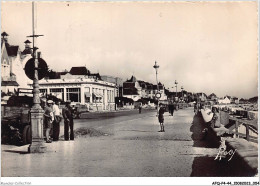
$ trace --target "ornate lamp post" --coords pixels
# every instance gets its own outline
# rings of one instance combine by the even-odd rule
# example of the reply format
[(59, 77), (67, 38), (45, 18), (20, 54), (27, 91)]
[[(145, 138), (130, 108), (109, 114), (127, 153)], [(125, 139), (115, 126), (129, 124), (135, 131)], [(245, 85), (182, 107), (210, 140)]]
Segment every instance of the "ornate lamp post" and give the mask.
[(39, 67), (40, 53), (38, 52), (36, 57), (36, 50), (38, 49), (35, 45), (35, 41), (37, 37), (41, 36), (43, 35), (36, 35), (35, 32), (35, 28), (34, 23), (35, 25), (34, 14), (34, 2), (32, 2), (32, 21), (33, 33), (31, 36), (27, 36), (33, 38), (33, 48), (32, 59), (34, 62), (34, 66), (33, 91), (33, 105), (30, 111), (31, 117), (31, 126), (32, 138), (32, 142), (27, 150), (31, 153), (41, 153), (46, 151), (46, 147), (43, 143), (43, 111), (40, 105), (39, 90), (39, 81), (38, 83), (39, 77), (39, 73), (42, 73), (39, 71)]
[(182, 101), (184, 99), (183, 96), (183, 88), (184, 90), (183, 86), (181, 86), (182, 92)]
[(177, 94), (177, 85), (178, 83), (176, 79), (175, 81), (176, 93), (176, 97), (178, 97)]
[[(152, 67), (154, 68), (156, 72), (156, 76), (157, 88), (157, 95), (159, 92), (158, 80), (157, 73), (158, 75), (159, 64), (158, 66), (156, 61), (155, 60), (155, 65)], [(158, 116), (159, 108), (159, 99), (160, 98), (156, 97), (158, 99), (157, 108), (157, 114)]]

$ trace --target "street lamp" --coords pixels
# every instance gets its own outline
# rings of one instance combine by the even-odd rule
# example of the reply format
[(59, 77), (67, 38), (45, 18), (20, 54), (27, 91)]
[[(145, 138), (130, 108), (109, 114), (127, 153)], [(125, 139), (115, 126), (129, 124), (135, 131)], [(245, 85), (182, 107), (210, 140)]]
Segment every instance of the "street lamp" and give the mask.
[(175, 81), (176, 87), (175, 85), (176, 89), (176, 97), (178, 97), (177, 94), (177, 85), (178, 83), (176, 79)]
[(27, 36), (33, 38), (33, 51), (32, 56), (34, 63), (33, 93), (33, 105), (30, 111), (31, 119), (32, 142), (28, 148), (29, 153), (39, 153), (46, 152), (46, 147), (43, 143), (43, 111), (40, 105), (39, 88), (39, 83), (38, 81), (40, 77), (39, 76), (39, 67), (40, 53), (38, 52), (36, 56), (36, 50), (39, 49), (35, 46), (36, 40), (36, 38), (44, 35), (36, 35), (35, 31), (34, 8), (34, 2), (32, 2), (32, 29), (33, 33), (31, 36)]
[(182, 101), (183, 99), (183, 88), (184, 90), (183, 86), (181, 86), (182, 92)]
[[(159, 93), (158, 79), (157, 77), (159, 66), (159, 64), (158, 66), (156, 61), (155, 60), (155, 65), (152, 67), (155, 69), (156, 73), (156, 77), (157, 89), (157, 93)], [(160, 98), (156, 97), (158, 99), (157, 108), (157, 114), (158, 116), (159, 108), (159, 99)]]

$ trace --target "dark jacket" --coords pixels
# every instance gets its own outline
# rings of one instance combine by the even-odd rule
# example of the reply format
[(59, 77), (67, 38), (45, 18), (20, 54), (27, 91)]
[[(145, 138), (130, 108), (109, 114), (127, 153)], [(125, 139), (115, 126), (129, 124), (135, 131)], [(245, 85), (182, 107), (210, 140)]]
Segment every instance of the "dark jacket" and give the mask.
[(159, 115), (163, 115), (165, 111), (165, 110), (162, 106), (159, 110)]
[(72, 116), (73, 111), (71, 107), (64, 107), (62, 110), (62, 114), (65, 122), (67, 119), (72, 120), (73, 120), (73, 114)]

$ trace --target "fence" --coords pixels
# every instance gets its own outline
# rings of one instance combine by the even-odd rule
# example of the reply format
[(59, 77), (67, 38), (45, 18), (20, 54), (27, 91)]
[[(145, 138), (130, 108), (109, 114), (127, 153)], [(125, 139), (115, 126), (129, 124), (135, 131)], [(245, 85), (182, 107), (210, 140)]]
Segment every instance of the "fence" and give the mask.
[(253, 142), (258, 143), (257, 137), (258, 139), (258, 133), (257, 118), (252, 120), (246, 119), (248, 118), (243, 118), (241, 119), (234, 116), (229, 115), (229, 113), (224, 111), (220, 111), (220, 123), (224, 125), (231, 130), (234, 130), (233, 134), (234, 133), (236, 138), (240, 138), (240, 137), (244, 138), (248, 141), (252, 141)]
[(251, 141), (257, 143), (258, 143), (258, 131), (259, 130), (255, 129), (255, 125), (257, 125), (257, 122), (254, 120), (249, 120), (239, 119), (234, 117), (229, 119), (235, 121), (235, 131), (234, 133), (236, 138), (242, 137), (246, 139), (247, 141)]

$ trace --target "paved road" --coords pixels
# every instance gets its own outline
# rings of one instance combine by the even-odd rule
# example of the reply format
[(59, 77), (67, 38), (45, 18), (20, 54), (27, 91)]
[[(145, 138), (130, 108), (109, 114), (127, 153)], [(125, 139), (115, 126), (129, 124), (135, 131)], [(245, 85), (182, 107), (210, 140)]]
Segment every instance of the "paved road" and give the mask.
[(90, 177), (96, 176), (137, 177), (145, 177), (150, 176), (159, 177), (163, 177), (216, 176), (240, 176), (245, 174), (240, 171), (236, 171), (232, 163), (221, 163), (214, 160), (217, 153), (217, 149), (207, 142), (202, 140), (201, 132), (203, 128), (201, 126), (202, 119), (194, 116), (192, 107), (174, 112), (174, 117), (165, 112), (165, 133), (158, 132), (159, 126), (155, 110), (145, 110), (142, 114), (138, 114), (137, 110), (106, 114), (102, 114), (98, 117), (92, 114), (88, 115), (86, 119), (75, 120), (75, 129), (84, 128), (92, 128), (105, 134), (109, 134), (108, 136), (90, 137), (84, 137), (76, 138), (75, 141), (64, 141), (54, 142), (50, 144), (46, 144), (48, 151), (43, 154), (20, 154), (14, 152), (22, 152), (27, 147), (12, 148), (2, 145), (2, 176), (46, 176), (51, 177), (55, 176)]

